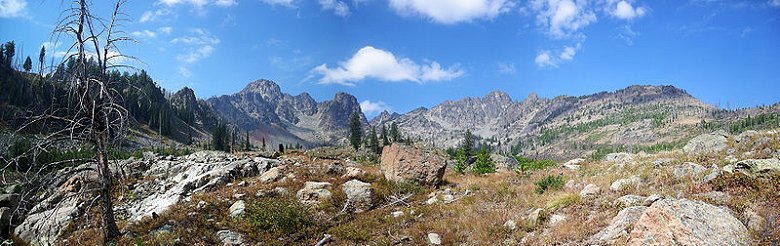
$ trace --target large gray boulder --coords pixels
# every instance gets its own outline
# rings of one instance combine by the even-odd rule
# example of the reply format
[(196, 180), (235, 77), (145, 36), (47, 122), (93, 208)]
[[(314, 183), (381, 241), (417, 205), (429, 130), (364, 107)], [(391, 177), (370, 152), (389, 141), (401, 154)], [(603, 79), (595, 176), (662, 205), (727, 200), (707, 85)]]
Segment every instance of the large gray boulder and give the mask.
[(499, 154), (492, 153), (491, 155), (491, 159), (495, 162), (497, 167), (503, 169), (512, 170), (517, 167), (519, 163), (517, 161), (514, 157), (501, 155)]
[(727, 138), (728, 134), (721, 130), (712, 133), (704, 134), (698, 136), (690, 140), (683, 148), (686, 153), (693, 154), (706, 154), (715, 152), (719, 152), (723, 150), (727, 147)]
[(344, 183), (342, 190), (346, 195), (347, 201), (355, 210), (357, 212), (363, 211), (371, 208), (372, 204), (372, 198), (373, 192), (371, 188), (371, 184), (359, 181), (359, 180), (354, 179)]
[(683, 199), (665, 199), (656, 202), (646, 210), (634, 225), (630, 235), (631, 239), (628, 244), (633, 245), (748, 245), (749, 236), (746, 227), (725, 208), (718, 207), (699, 201)]
[(446, 166), (445, 158), (442, 156), (432, 151), (427, 151), (401, 144), (395, 143), (383, 148), (380, 166), (381, 171), (387, 180), (399, 182), (415, 182), (423, 185), (434, 186), (439, 184), (442, 180)]

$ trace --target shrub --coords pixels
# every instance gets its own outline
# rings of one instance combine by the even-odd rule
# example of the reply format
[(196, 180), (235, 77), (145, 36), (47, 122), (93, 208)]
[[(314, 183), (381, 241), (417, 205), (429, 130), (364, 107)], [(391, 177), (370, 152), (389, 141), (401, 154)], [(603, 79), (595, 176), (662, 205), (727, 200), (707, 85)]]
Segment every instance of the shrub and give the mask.
[(305, 233), (309, 228), (315, 224), (308, 210), (301, 204), (289, 198), (264, 198), (252, 203), (247, 206), (247, 217), (250, 224), (258, 231), (263, 231), (278, 236), (300, 232)]
[(535, 159), (527, 158), (520, 156), (514, 156), (518, 163), (517, 169), (519, 169), (519, 172), (522, 173), (526, 171), (533, 170), (545, 169), (551, 167), (557, 166), (557, 164), (554, 160), (548, 159), (537, 160)]
[(539, 194), (543, 194), (545, 192), (549, 190), (557, 190), (561, 189), (564, 185), (564, 180), (562, 176), (558, 175), (549, 175), (544, 178), (541, 179), (534, 183), (536, 187), (535, 189), (535, 193)]
[(456, 152), (455, 160), (456, 160), (455, 164), (453, 168), (458, 173), (463, 174), (468, 166), (468, 158), (466, 155), (465, 151), (462, 149), (458, 149)]

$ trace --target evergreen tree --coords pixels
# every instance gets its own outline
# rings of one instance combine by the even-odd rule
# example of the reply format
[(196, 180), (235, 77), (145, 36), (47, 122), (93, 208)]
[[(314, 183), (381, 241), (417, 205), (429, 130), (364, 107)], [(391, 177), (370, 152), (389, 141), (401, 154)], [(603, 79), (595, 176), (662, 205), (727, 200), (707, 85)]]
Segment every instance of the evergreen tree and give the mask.
[(27, 72), (29, 73), (29, 72), (32, 68), (32, 61), (30, 57), (28, 55), (23, 65), (23, 69)]
[(350, 119), (350, 142), (352, 146), (355, 150), (358, 150), (360, 146), (362, 138), (362, 134), (360, 118), (357, 112), (353, 112)]
[(397, 123), (393, 122), (392, 124), (391, 122), (390, 136), (390, 140), (393, 142), (398, 142), (402, 141), (401, 136), (398, 129)]
[(280, 153), (284, 153), (285, 149), (283, 144), (280, 143), (278, 146), (278, 149)]
[(39, 54), (39, 73), (43, 73), (43, 72), (45, 65), (45, 56), (46, 52), (45, 50), (45, 46), (42, 46), (40, 51)]
[(381, 129), (382, 145), (385, 146), (389, 145), (389, 140), (388, 138), (386, 126), (383, 124)]
[(246, 134), (244, 148), (247, 152), (248, 151), (251, 149), (251, 145), (250, 140), (249, 131), (246, 131)]
[(217, 123), (213, 130), (212, 135), (212, 141), (211, 145), (214, 150), (227, 151), (229, 150), (228, 141), (228, 134), (227, 129), (225, 123), (221, 122), (217, 122)]
[(470, 130), (467, 129), (464, 135), (464, 139), (462, 144), (462, 148), (464, 151), (467, 157), (470, 157), (474, 155), (474, 138)]
[(455, 171), (458, 173), (463, 174), (468, 166), (468, 158), (465, 153), (465, 151), (461, 148), (456, 151), (455, 157), (456, 161), (456, 162), (454, 166)]
[(489, 153), (486, 148), (483, 147), (479, 152), (472, 168), (472, 171), (477, 174), (494, 173), (496, 170), (495, 164), (491, 158)]
[(266, 142), (264, 137), (262, 137), (262, 150), (266, 150)]
[(13, 58), (15, 55), (15, 45), (14, 41), (10, 41), (5, 44), (4, 56), (3, 61), (4, 61), (6, 66), (11, 67), (12, 67), (13, 62)]
[(376, 127), (372, 127), (370, 134), (368, 137), (370, 144), (370, 150), (371, 150), (376, 153), (380, 153), (381, 151), (377, 137), (376, 131)]

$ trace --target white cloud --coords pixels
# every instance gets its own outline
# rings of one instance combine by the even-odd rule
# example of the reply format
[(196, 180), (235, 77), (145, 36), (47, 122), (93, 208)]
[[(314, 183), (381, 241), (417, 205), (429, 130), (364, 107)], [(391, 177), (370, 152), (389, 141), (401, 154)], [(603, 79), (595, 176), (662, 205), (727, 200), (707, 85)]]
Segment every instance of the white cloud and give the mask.
[(141, 31), (135, 31), (131, 33), (132, 36), (140, 38), (154, 38), (157, 36), (155, 32), (148, 30), (143, 30)]
[(565, 46), (557, 53), (558, 55), (554, 55), (552, 51), (546, 50), (541, 50), (534, 60), (534, 61), (537, 66), (541, 68), (557, 68), (561, 63), (568, 62), (573, 60), (578, 50), (580, 49), (581, 45), (579, 42), (576, 46)]
[(360, 104), (361, 111), (367, 115), (374, 115), (380, 113), (384, 111), (389, 111), (392, 109), (387, 104), (381, 101), (376, 102), (372, 102), (368, 100), (363, 100)]
[(155, 21), (164, 16), (166, 16), (172, 14), (172, 13), (173, 12), (166, 8), (162, 8), (154, 11), (145, 11), (142, 15), (139, 20), (140, 23)]
[(344, 17), (350, 14), (350, 10), (348, 6), (345, 2), (338, 0), (319, 0), (319, 3), (323, 10), (332, 11), (337, 15), (343, 17)]
[(768, 3), (770, 6), (775, 7), (780, 7), (780, 0), (769, 0)]
[(573, 59), (576, 54), (576, 51), (574, 47), (566, 46), (559, 56), (560, 59), (566, 61), (574, 60)]
[(182, 49), (181, 53), (176, 56), (176, 59), (181, 62), (178, 73), (184, 77), (188, 77), (192, 76), (192, 71), (188, 69), (188, 65), (199, 61), (209, 57), (214, 52), (215, 48), (214, 46), (220, 43), (219, 38), (202, 29), (197, 28), (189, 31), (190, 35), (175, 38), (170, 41), (173, 44), (178, 44)]
[(499, 62), (498, 65), (498, 69), (499, 73), (506, 74), (516, 74), (516, 68), (514, 63), (509, 63)]
[(261, 0), (263, 3), (271, 5), (279, 5), (292, 8), (293, 7), (295, 7), (294, 2), (294, 0)]
[(444, 70), (439, 63), (434, 61), (427, 65), (425, 64), (420, 65), (408, 58), (398, 58), (390, 52), (369, 46), (366, 46), (357, 51), (349, 60), (341, 62), (338, 67), (330, 68), (325, 64), (318, 66), (312, 70), (312, 72), (323, 76), (319, 79), (319, 83), (326, 84), (331, 84), (354, 85), (355, 82), (368, 78), (372, 78), (384, 81), (410, 81), (421, 83), (432, 81), (437, 81), (450, 80), (462, 76), (465, 72), (460, 69), (458, 65), (454, 65)]
[(8, 18), (21, 17), (24, 12), (27, 5), (26, 0), (0, 0), (0, 18)]
[(589, 5), (589, 1), (585, 0), (532, 0), (530, 4), (531, 9), (537, 13), (536, 20), (538, 25), (546, 29), (547, 34), (555, 38), (564, 38), (576, 33), (582, 28), (597, 21), (596, 15)]
[(556, 65), (552, 60), (552, 56), (551, 58), (549, 51), (543, 50), (536, 57), (534, 61), (537, 66), (542, 68), (547, 67), (557, 67), (557, 63)]
[(636, 7), (632, 6), (630, 2), (624, 1), (619, 1), (615, 6), (611, 8), (614, 9), (610, 12), (614, 17), (625, 20), (632, 20), (636, 18), (644, 16), (647, 11), (644, 7)]
[(166, 27), (161, 27), (158, 29), (160, 33), (167, 34), (165, 35), (170, 35), (173, 29), (173, 28), (169, 26), (164, 26)]
[(510, 11), (514, 4), (511, 0), (390, 0), (390, 5), (398, 14), (406, 16), (415, 14), (423, 16), (435, 22), (446, 24), (453, 24), (461, 22), (468, 22), (477, 19), (492, 19), (502, 13)]
[(234, 0), (216, 0), (215, 3), (215, 5), (222, 7), (228, 7), (232, 6), (237, 5), (237, 2)]

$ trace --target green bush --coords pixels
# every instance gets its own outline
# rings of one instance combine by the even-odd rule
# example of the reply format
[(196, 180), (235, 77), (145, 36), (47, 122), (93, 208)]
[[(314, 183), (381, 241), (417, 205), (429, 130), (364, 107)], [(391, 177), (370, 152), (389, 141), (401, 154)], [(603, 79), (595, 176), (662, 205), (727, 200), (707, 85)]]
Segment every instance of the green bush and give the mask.
[(564, 180), (562, 176), (558, 175), (549, 175), (544, 178), (541, 179), (534, 183), (536, 187), (535, 189), (535, 193), (539, 194), (543, 194), (545, 192), (549, 190), (557, 190), (561, 189), (564, 185)]
[(469, 164), (468, 161), (468, 157), (463, 149), (459, 149), (456, 151), (456, 155), (455, 159), (456, 161), (454, 167), (453, 167), (456, 172), (462, 174), (464, 173)]
[(301, 204), (290, 198), (265, 198), (249, 204), (246, 211), (248, 221), (256, 230), (279, 236), (301, 232), (305, 232), (315, 224), (314, 220), (307, 209)]
[(517, 169), (521, 172), (532, 170), (547, 169), (545, 168), (557, 166), (557, 164), (554, 160), (548, 159), (537, 160), (535, 159), (527, 158), (519, 156), (514, 156), (518, 163)]

